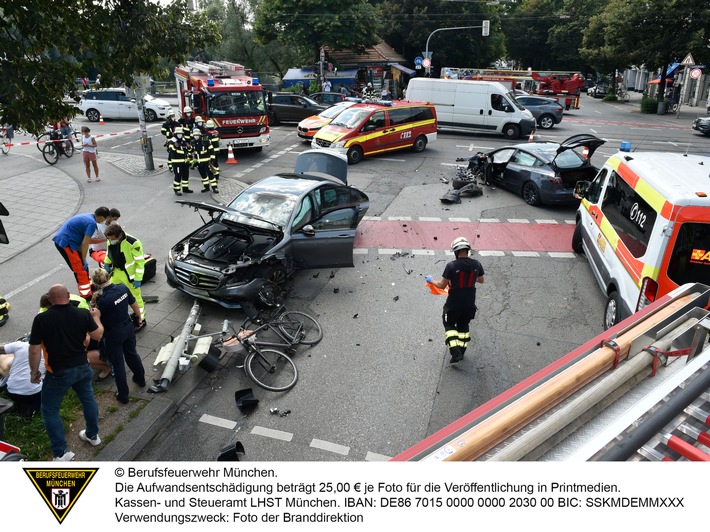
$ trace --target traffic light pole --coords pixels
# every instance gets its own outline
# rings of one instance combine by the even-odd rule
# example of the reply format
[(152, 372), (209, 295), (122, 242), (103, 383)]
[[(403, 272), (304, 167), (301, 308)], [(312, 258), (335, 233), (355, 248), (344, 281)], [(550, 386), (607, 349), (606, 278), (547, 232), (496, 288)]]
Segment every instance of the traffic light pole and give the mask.
[[(431, 32), (426, 42), (426, 45), (424, 55), (425, 58), (430, 58), (429, 51), (429, 42), (432, 36), (436, 33), (440, 31), (455, 30), (472, 29), (476, 29), (481, 28), (483, 36), (488, 36), (490, 29), (490, 20), (484, 20), (482, 25), (473, 26), (455, 27), (440, 28), (435, 30)], [(430, 74), (430, 67), (427, 67), (427, 74)]]

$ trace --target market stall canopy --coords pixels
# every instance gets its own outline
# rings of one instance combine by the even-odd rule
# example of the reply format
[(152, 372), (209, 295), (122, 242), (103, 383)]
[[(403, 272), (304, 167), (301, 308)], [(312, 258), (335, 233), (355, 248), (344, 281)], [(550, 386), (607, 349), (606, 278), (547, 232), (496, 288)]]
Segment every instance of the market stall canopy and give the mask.
[[(308, 83), (313, 79), (317, 79), (318, 75), (314, 70), (310, 69), (291, 68), (287, 72), (283, 79), (283, 86), (286, 88), (297, 84), (301, 82)], [(343, 69), (336, 72), (324, 72), (327, 79), (331, 80), (334, 87), (341, 82), (347, 86), (353, 84), (355, 81), (358, 69)]]

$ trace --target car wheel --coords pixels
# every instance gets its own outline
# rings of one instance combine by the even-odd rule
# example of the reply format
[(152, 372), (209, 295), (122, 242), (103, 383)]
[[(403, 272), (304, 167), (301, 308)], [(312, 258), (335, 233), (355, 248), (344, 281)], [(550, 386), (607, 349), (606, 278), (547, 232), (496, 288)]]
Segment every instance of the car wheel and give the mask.
[(147, 122), (151, 122), (156, 121), (157, 117), (156, 113), (152, 110), (147, 108), (144, 112), (145, 119)]
[(419, 153), (423, 151), (426, 147), (427, 143), (427, 141), (426, 137), (422, 135), (417, 138), (414, 143), (412, 149), (415, 153)]
[(505, 138), (510, 140), (519, 138), (521, 132), (519, 127), (515, 124), (506, 124), (503, 129), (503, 134)]
[(100, 114), (98, 110), (91, 108), (92, 109), (88, 109), (85, 113), (86, 118), (91, 122), (98, 122), (100, 118)]
[(555, 120), (553, 116), (548, 114), (545, 114), (540, 117), (538, 123), (539, 121), (539, 126), (543, 129), (548, 129), (552, 128), (555, 124)]
[(288, 275), (284, 266), (280, 264), (276, 264), (271, 266), (265, 277), (265, 281), (259, 293), (259, 299), (268, 305), (272, 305), (279, 302), (284, 298), (286, 291), (286, 283)]
[(583, 252), (582, 239), (582, 235), (581, 222), (577, 222), (573, 233), (572, 240), (572, 248), (574, 252), (581, 253)]
[(604, 321), (603, 323), (605, 331), (620, 322), (620, 311), (621, 307), (619, 293), (613, 290), (607, 301), (604, 313)]
[(541, 205), (540, 193), (538, 188), (536, 184), (532, 181), (528, 181), (523, 185), (522, 192), (522, 196), (525, 202), (529, 205), (533, 206), (537, 206)]
[(348, 163), (352, 165), (357, 164), (362, 161), (363, 157), (363, 152), (362, 148), (358, 146), (354, 146), (348, 150), (347, 155)]

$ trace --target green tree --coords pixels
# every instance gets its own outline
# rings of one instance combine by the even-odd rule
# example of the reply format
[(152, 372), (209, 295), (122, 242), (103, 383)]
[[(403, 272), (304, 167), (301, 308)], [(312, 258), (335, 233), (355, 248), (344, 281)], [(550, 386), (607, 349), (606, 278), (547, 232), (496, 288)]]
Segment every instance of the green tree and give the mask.
[[(692, 52), (697, 62), (710, 60), (710, 4), (705, 0), (611, 0), (603, 12), (592, 18), (589, 28), (585, 33), (581, 54), (592, 64), (605, 62), (614, 58), (618, 67), (622, 68), (633, 64), (644, 65), (650, 70), (661, 68), (664, 73), (670, 63), (682, 60), (688, 52)], [(659, 85), (659, 99), (664, 97), (665, 83)]]
[(590, 24), (590, 20), (604, 9), (609, 0), (563, 0), (562, 6), (558, 12), (559, 18), (549, 30), (547, 42), (550, 48), (551, 55), (558, 66), (555, 68), (586, 71), (586, 65), (578, 50), (582, 47), (583, 37)]
[(508, 57), (519, 63), (522, 68), (530, 68), (534, 70), (559, 69), (560, 64), (548, 42), (550, 31), (560, 20), (560, 13), (563, 6), (563, 0), (524, 0), (510, 7), (509, 15), (503, 19), (503, 31), (505, 32)]
[(335, 50), (350, 49), (361, 51), (377, 43), (376, 33), (378, 20), (375, 8), (365, 0), (261, 0), (257, 5), (253, 27), (255, 37), (262, 45), (268, 45), (274, 41), (280, 41), (296, 47), (305, 47), (311, 52), (311, 61), (317, 61), (320, 47), (326, 45)]
[(480, 28), (437, 32), (429, 40), (429, 50), (433, 52), (433, 72), (444, 66), (469, 67), (485, 68), (493, 61), (503, 56), (505, 52), (505, 39), (500, 29), (500, 18), (497, 10), (481, 3), (452, 2), (441, 0), (402, 0), (398, 2), (383, 2), (379, 4), (382, 25), (381, 36), (412, 64), (415, 57), (420, 55), (425, 49), (427, 40), (434, 30), (448, 27), (481, 26), (483, 20), (491, 20), (490, 36), (484, 38)]
[(15, 0), (0, 4), (0, 115), (3, 121), (36, 132), (42, 130), (45, 124), (76, 112), (73, 106), (63, 102), (65, 94), (76, 95), (76, 78), (86, 76), (89, 71), (99, 71), (104, 80), (119, 80), (130, 85), (134, 75), (146, 74), (161, 75), (161, 57), (171, 64), (181, 62), (191, 51), (216, 42), (220, 37), (215, 25), (207, 20), (203, 13), (194, 13), (189, 10), (186, 0), (175, 0), (167, 6), (148, 0), (55, 0), (49, 3), (39, 0)]

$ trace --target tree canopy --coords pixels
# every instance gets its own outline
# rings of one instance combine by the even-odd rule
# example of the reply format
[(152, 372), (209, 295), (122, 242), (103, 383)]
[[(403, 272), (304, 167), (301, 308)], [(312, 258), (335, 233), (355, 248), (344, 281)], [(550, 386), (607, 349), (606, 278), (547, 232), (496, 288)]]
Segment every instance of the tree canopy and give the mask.
[(77, 88), (75, 81), (92, 71), (101, 72), (103, 81), (118, 80), (130, 85), (134, 75), (147, 74), (160, 75), (162, 59), (172, 65), (181, 62), (191, 51), (217, 42), (220, 37), (215, 24), (207, 20), (204, 14), (190, 12), (186, 0), (175, 0), (167, 6), (148, 0), (56, 0), (49, 3), (39, 0), (15, 0), (1, 4), (0, 11), (0, 115), (3, 121), (35, 132), (43, 129), (44, 125), (75, 112), (75, 107), (63, 102), (65, 95), (75, 93)]

